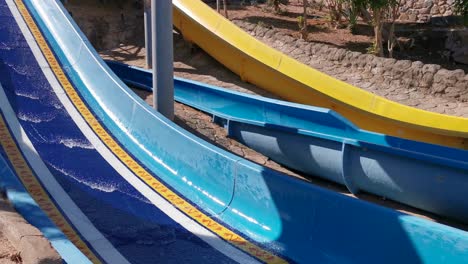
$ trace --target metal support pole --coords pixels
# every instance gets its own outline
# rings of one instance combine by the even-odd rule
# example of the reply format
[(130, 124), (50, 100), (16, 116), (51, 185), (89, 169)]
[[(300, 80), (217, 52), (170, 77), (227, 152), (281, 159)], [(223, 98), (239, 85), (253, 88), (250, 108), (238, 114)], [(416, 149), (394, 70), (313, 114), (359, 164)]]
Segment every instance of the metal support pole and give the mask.
[(145, 41), (146, 61), (146, 65), (148, 69), (152, 69), (152, 37), (151, 33), (152, 31), (151, 22), (152, 24), (151, 17), (151, 0), (144, 0), (144, 19), (145, 37)]
[(152, 48), (153, 52), (152, 56), (153, 70), (153, 97), (154, 108), (169, 119), (174, 120), (174, 98), (173, 75), (173, 41), (172, 0), (152, 0), (151, 11), (153, 29), (152, 32)]

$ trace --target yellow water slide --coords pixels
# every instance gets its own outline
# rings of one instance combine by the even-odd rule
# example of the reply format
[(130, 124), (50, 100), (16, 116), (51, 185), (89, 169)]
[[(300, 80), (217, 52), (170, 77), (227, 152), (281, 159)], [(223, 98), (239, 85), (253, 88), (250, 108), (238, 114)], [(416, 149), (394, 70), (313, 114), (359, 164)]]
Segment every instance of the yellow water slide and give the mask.
[(336, 79), (305, 65), (257, 40), (222, 16), (201, 1), (197, 0), (173, 0), (174, 12), (174, 26), (180, 30), (185, 39), (196, 44), (221, 63), (240, 76), (243, 80), (256, 85), (289, 101), (332, 109), (346, 117), (361, 128), (403, 138), (449, 146), (468, 150), (468, 119), (434, 113), (406, 106), (386, 99)]

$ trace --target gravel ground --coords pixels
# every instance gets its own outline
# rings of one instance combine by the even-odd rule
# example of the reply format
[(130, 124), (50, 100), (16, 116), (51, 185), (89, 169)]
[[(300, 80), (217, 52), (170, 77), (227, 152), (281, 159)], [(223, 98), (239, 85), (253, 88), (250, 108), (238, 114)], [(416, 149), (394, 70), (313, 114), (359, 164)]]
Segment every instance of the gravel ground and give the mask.
[[(20, 253), (12, 244), (8, 237), (5, 233), (5, 226), (0, 225), (0, 264), (12, 264), (23, 263)], [(12, 207), (8, 201), (0, 197), (0, 218), (8, 219), (11, 214), (16, 214), (16, 211)], [(14, 224), (13, 222), (9, 224)]]

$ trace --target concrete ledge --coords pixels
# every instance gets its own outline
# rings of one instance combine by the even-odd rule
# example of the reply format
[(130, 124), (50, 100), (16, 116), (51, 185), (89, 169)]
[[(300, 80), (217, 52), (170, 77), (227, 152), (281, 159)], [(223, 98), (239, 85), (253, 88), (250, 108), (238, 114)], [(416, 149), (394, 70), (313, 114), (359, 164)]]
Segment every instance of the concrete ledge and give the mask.
[(19, 215), (6, 200), (0, 199), (0, 230), (20, 254), (23, 263), (58, 264), (63, 262), (59, 255), (52, 246), (50, 242), (46, 239), (38, 229), (26, 222), (26, 220)]

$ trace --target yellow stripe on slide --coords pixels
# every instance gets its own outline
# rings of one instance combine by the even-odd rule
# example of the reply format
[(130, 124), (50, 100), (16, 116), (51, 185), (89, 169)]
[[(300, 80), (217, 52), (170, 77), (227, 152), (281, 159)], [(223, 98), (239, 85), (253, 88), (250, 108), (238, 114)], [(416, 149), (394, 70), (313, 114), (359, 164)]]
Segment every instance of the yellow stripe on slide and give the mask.
[(201, 211), (179, 196), (162, 183), (156, 179), (147, 171), (124, 150), (101, 125), (82, 100), (68, 78), (63, 71), (55, 56), (48, 45), (39, 29), (24, 4), (22, 0), (15, 0), (19, 10), (56, 77), (72, 102), (78, 111), (101, 140), (129, 169), (149, 186), (168, 201), (176, 208), (184, 213), (204, 227), (217, 235), (232, 245), (250, 255), (266, 263), (287, 263), (287, 261), (264, 249), (250, 242), (205, 214)]
[(52, 201), (47, 193), (37, 179), (26, 161), (9, 131), (2, 116), (0, 114), (0, 144), (4, 150), (16, 173), (28, 192), (40, 207), (55, 224), (82, 253), (94, 263), (102, 263), (89, 248), (86, 243), (82, 241), (80, 237), (61, 213)]
[(201, 1), (187, 0), (174, 0), (174, 24), (182, 33), (185, 39), (195, 43), (213, 57), (238, 75), (244, 80), (256, 85), (289, 101), (332, 109), (341, 114), (360, 127), (364, 129), (394, 136), (464, 149), (468, 149), (468, 119), (434, 113), (402, 105), (378, 96), (331, 77), (293, 59), (268, 46), (251, 36), (217, 13)]

